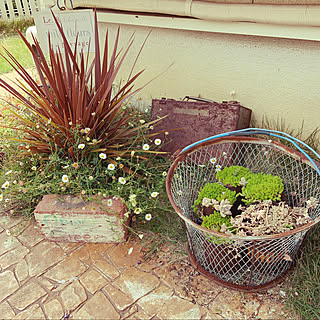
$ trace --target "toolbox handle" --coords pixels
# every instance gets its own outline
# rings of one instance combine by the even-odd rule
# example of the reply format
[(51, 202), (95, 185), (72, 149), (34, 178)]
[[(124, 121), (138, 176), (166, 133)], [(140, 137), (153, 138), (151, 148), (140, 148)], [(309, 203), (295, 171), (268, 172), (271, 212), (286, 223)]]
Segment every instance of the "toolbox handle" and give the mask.
[(198, 101), (211, 103), (215, 101), (207, 99), (202, 98), (189, 96), (185, 96), (183, 99), (183, 101), (188, 100), (186, 101), (191, 100), (193, 100)]

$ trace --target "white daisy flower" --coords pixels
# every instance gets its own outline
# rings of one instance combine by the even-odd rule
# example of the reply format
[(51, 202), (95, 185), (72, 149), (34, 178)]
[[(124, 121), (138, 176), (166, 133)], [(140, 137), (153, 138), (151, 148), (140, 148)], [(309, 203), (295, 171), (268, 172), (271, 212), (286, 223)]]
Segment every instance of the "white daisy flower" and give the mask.
[(136, 194), (131, 194), (129, 197), (129, 201), (132, 201), (136, 199)]
[(142, 149), (146, 151), (149, 150), (150, 146), (148, 144), (144, 144), (142, 148), (144, 148)]
[(38, 170), (37, 169), (36, 166), (32, 166), (31, 170), (32, 169), (34, 171)]
[(0, 195), (0, 201), (4, 200), (3, 199), (3, 195), (1, 193)]
[(63, 175), (62, 178), (62, 182), (66, 183), (70, 180), (69, 179), (67, 175)]
[(155, 198), (156, 197), (160, 194), (157, 192), (152, 192), (151, 195), (151, 197)]
[(85, 132), (86, 134), (89, 133), (91, 129), (89, 128), (85, 128), (84, 130), (84, 134)]
[(106, 154), (104, 153), (100, 153), (99, 156), (101, 159), (106, 159)]
[(82, 129), (79, 131), (83, 134), (86, 132), (84, 131), (86, 130)]
[(155, 145), (160, 145), (161, 143), (161, 139), (155, 139), (154, 141)]
[(124, 177), (119, 177), (118, 179), (119, 183), (124, 184), (126, 183), (126, 181)]
[(145, 122), (146, 121), (142, 119), (140, 120), (139, 120), (141, 124), (144, 124)]
[(152, 219), (152, 215), (150, 214), (146, 214), (145, 217), (146, 220), (149, 221)]
[(87, 137), (86, 140), (89, 141), (90, 141), (90, 137)]
[(3, 183), (2, 188), (4, 189), (8, 188), (10, 183), (8, 182), (10, 181), (5, 181), (7, 182)]
[(6, 233), (9, 237), (11, 234), (10, 230), (7, 229), (6, 232)]
[(167, 176), (167, 172), (165, 170), (162, 174), (162, 176), (166, 177)]
[(142, 240), (144, 235), (143, 234), (139, 234), (138, 237)]
[(115, 165), (111, 163), (107, 165), (109, 166), (107, 167), (109, 171), (110, 170), (114, 170), (115, 169)]
[(7, 175), (8, 175), (12, 173), (12, 170), (9, 170), (9, 171), (4, 174)]
[(85, 148), (85, 144), (79, 144), (78, 147), (78, 149), (84, 149)]
[(142, 210), (141, 208), (136, 208), (134, 211), (134, 213), (138, 215), (139, 214), (143, 211)]
[(112, 200), (110, 199), (107, 200), (107, 205), (110, 206), (112, 206)]
[(210, 161), (212, 164), (215, 164), (217, 160), (216, 158), (211, 158)]
[(94, 178), (91, 176), (88, 177), (89, 180), (93, 180)]
[(168, 135), (170, 133), (166, 131), (165, 134), (166, 135)]
[(180, 190), (176, 193), (180, 196), (182, 195), (182, 191)]

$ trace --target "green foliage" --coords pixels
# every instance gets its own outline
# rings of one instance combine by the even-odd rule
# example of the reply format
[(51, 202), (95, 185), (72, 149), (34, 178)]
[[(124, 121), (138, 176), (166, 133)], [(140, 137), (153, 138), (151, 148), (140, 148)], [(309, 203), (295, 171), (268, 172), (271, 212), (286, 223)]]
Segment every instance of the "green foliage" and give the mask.
[[(16, 36), (12, 36), (10, 37), (6, 37), (2, 39), (0, 39), (0, 54), (4, 54), (4, 48), (5, 48), (18, 59), (20, 63), (26, 68), (33, 66), (33, 61), (32, 56), (29, 51), (23, 40)], [(9, 72), (15, 70), (9, 64), (5, 63), (5, 61), (0, 55), (0, 74)]]
[[(107, 197), (112, 196), (120, 197), (124, 199), (131, 213), (135, 214), (138, 221), (152, 218), (156, 211), (163, 209), (168, 201), (166, 196), (165, 187), (166, 174), (170, 164), (169, 159), (156, 153), (160, 147), (152, 140), (146, 138), (142, 141), (150, 147), (150, 156), (145, 159), (143, 151), (132, 152), (129, 157), (118, 157), (114, 160), (108, 159), (104, 152), (88, 153), (86, 157), (79, 156), (75, 159), (64, 154), (63, 150), (56, 149), (50, 155), (33, 153), (30, 149), (21, 150), (18, 132), (11, 129), (2, 129), (0, 148), (2, 152), (2, 166), (0, 172), (0, 202), (4, 211), (31, 216), (35, 207), (45, 194), (67, 194), (78, 195), (88, 200), (93, 196)], [(142, 118), (146, 119), (148, 115), (136, 111), (134, 126), (144, 126), (139, 122)], [(94, 143), (88, 141), (83, 149), (78, 149), (81, 153), (87, 148), (94, 148)], [(29, 155), (21, 158), (22, 152)], [(14, 124), (17, 119), (10, 119)], [(146, 214), (152, 215), (146, 218)]]
[(320, 254), (319, 256), (320, 248), (320, 223), (311, 229), (311, 231), (306, 238), (300, 256), (297, 260), (295, 271), (290, 276), (286, 282), (287, 306), (299, 316), (299, 319), (309, 320), (320, 319), (320, 306), (319, 302), (320, 292)]
[(197, 212), (197, 206), (202, 204), (202, 200), (205, 198), (214, 199), (220, 202), (225, 199), (229, 199), (231, 206), (236, 200), (236, 192), (232, 191), (218, 183), (206, 183), (199, 193), (198, 197), (195, 201), (193, 207), (195, 212)]
[(0, 38), (5, 36), (15, 34), (17, 29), (24, 33), (28, 27), (34, 25), (34, 21), (33, 18), (29, 18), (31, 19), (12, 20), (8, 21), (2, 20), (0, 20)]
[(281, 195), (284, 189), (283, 181), (280, 177), (269, 174), (258, 173), (252, 176), (246, 185), (242, 190), (241, 196), (244, 196), (243, 202), (247, 205), (258, 201), (269, 200), (276, 202), (281, 200)]
[[(133, 126), (136, 114), (131, 109), (124, 106), (124, 101), (140, 89), (133, 90), (134, 84), (143, 71), (133, 73), (136, 60), (134, 62), (127, 81), (116, 87), (115, 80), (120, 68), (133, 44), (133, 38), (131, 38), (127, 47), (118, 51), (119, 29), (112, 49), (108, 44), (108, 32), (105, 39), (103, 55), (100, 53), (97, 20), (95, 14), (95, 56), (91, 64), (85, 54), (72, 49), (67, 40), (62, 28), (56, 20), (64, 45), (65, 53), (56, 52), (51, 46), (48, 63), (38, 42), (36, 46), (39, 56), (34, 51), (23, 35), (19, 34), (32, 55), (39, 77), (40, 85), (9, 51), (5, 50), (7, 56), (1, 55), (20, 75), (26, 85), (20, 84), (20, 90), (16, 90), (12, 85), (0, 78), (0, 85), (20, 101), (19, 105), (8, 104), (13, 115), (17, 117), (19, 121), (12, 129), (22, 131), (23, 137), (20, 141), (33, 153), (49, 155), (58, 151), (76, 161), (85, 157), (91, 152), (104, 152), (109, 160), (118, 157), (129, 157), (132, 151), (137, 152), (143, 151), (147, 156), (154, 152), (141, 148), (142, 140), (158, 133), (149, 133), (149, 127), (160, 120), (146, 122), (142, 125)], [(89, 141), (95, 141), (91, 146), (78, 150), (79, 144), (86, 144)], [(112, 53), (110, 59), (108, 55), (109, 51)], [(19, 113), (22, 109), (26, 111)]]
[(232, 227), (232, 225), (230, 221), (231, 217), (231, 216), (222, 217), (220, 213), (216, 211), (214, 211), (214, 213), (208, 216), (203, 217), (203, 221), (201, 225), (201, 226), (210, 230), (216, 231), (219, 232), (222, 225), (225, 224), (226, 227)]
[(240, 184), (241, 178), (245, 178), (246, 182), (247, 181), (251, 178), (252, 174), (252, 172), (248, 169), (241, 166), (229, 166), (231, 167), (226, 167), (222, 170), (216, 173), (216, 177), (222, 184), (236, 187), (242, 185)]

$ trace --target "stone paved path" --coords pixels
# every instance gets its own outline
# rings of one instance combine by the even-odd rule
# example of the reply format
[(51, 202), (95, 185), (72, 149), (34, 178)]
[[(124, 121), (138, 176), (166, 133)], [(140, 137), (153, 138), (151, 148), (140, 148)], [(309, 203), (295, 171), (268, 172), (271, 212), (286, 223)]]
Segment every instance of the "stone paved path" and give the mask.
[[(167, 319), (292, 319), (286, 313), (283, 292), (279, 286), (263, 293), (242, 293), (224, 288), (212, 283), (206, 278), (196, 272), (189, 263), (186, 255), (175, 256), (172, 249), (165, 245), (150, 259), (144, 260), (145, 248), (136, 242), (129, 242), (125, 244), (104, 244), (58, 243), (46, 241), (33, 222), (12, 218), (0, 213), (0, 319), (151, 319), (156, 320)], [(133, 248), (132, 254), (128, 254), (130, 248)]]

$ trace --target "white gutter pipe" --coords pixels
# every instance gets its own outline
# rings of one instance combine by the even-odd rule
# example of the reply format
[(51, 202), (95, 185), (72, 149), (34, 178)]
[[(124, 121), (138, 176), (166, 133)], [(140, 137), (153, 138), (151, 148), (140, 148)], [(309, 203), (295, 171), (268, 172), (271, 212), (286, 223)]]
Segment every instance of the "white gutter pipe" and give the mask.
[(139, 12), (182, 16), (187, 17), (191, 17), (203, 20), (212, 21), (237, 22), (247, 22), (269, 24), (290, 25), (313, 26), (317, 27), (320, 26), (320, 5), (279, 5), (257, 4), (238, 4), (216, 3), (198, 0), (128, 0), (91, 0), (90, 2), (86, 0), (73, 0), (73, 7), (95, 8), (123, 11)]

